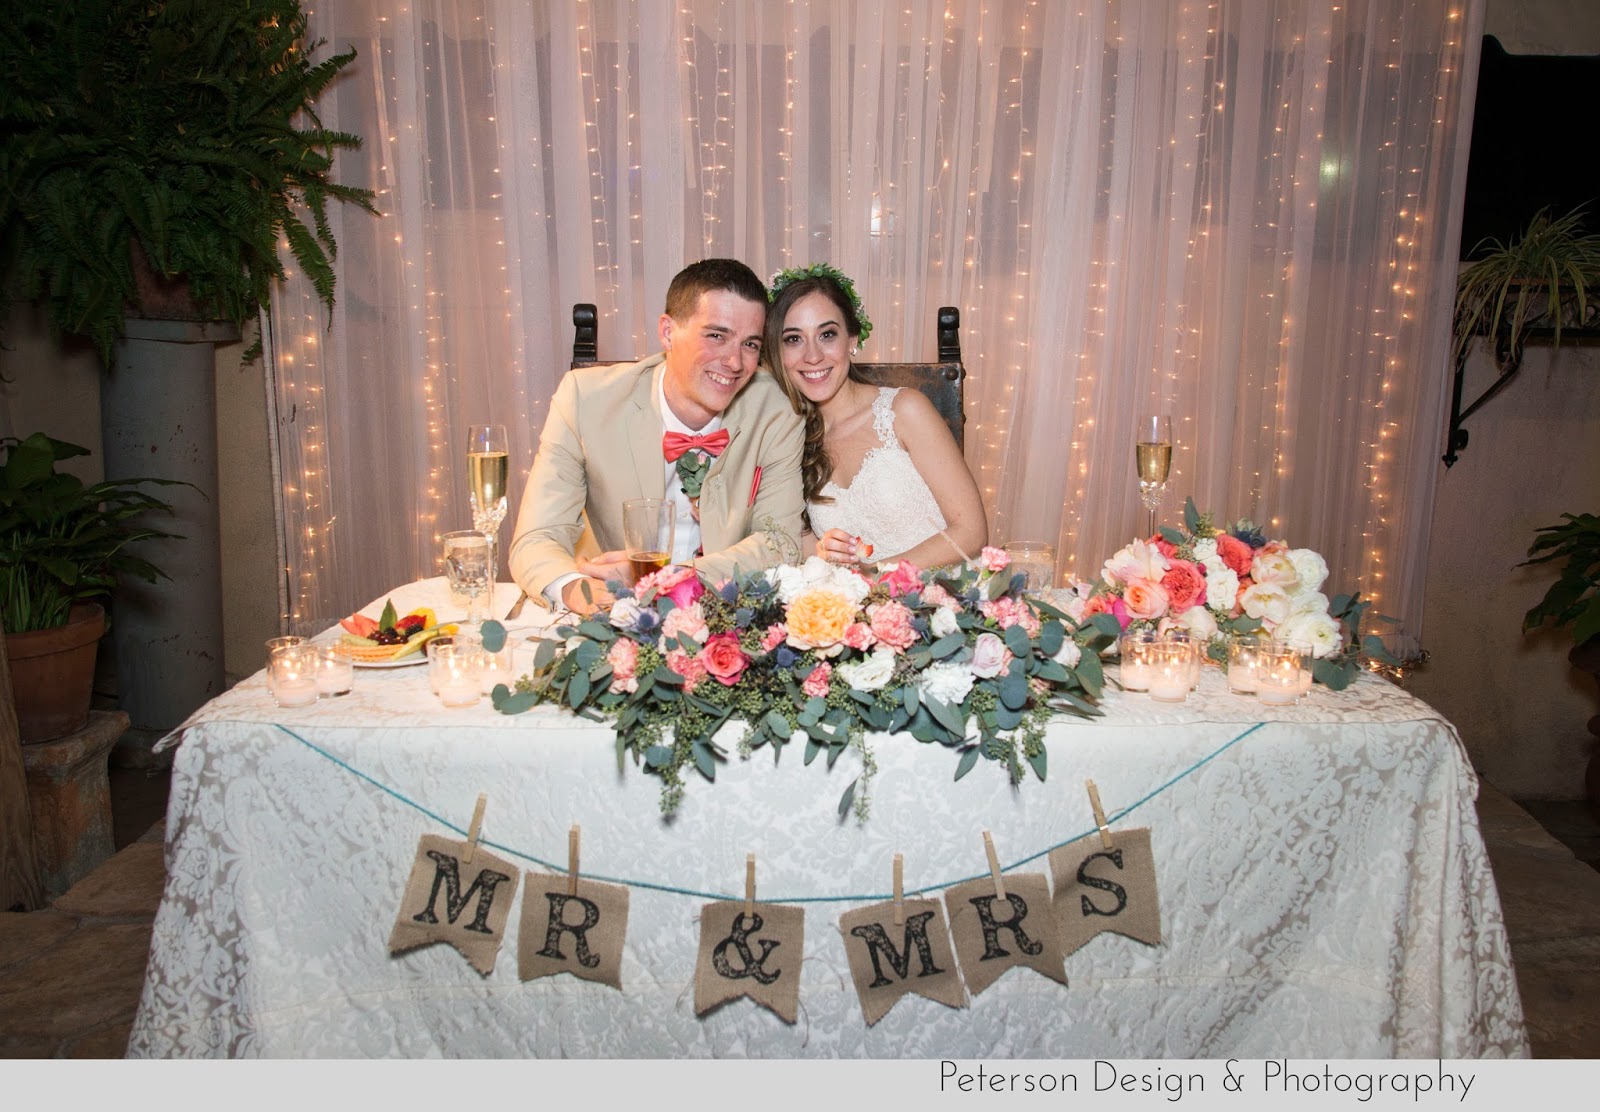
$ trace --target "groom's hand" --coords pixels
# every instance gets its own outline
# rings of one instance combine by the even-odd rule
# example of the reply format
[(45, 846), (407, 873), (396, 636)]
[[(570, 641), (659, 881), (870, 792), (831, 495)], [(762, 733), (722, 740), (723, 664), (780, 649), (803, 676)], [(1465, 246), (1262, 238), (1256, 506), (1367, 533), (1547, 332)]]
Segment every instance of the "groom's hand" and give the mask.
[(604, 583), (619, 580), (631, 586), (634, 580), (627, 554), (624, 550), (614, 550), (599, 554), (591, 558), (581, 558), (577, 562), (579, 572)]
[(598, 610), (609, 607), (615, 600), (601, 579), (584, 577), (569, 581), (562, 589), (562, 602), (567, 609), (582, 616), (587, 616)]

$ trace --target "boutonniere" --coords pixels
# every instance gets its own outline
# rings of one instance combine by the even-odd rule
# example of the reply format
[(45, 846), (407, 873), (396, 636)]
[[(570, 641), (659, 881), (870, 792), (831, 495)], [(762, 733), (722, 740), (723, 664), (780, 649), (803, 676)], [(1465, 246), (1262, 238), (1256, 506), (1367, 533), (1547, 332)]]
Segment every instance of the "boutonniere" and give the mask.
[(676, 460), (675, 468), (686, 497), (693, 501), (698, 500), (706, 477), (710, 469), (714, 457), (696, 449), (686, 452)]

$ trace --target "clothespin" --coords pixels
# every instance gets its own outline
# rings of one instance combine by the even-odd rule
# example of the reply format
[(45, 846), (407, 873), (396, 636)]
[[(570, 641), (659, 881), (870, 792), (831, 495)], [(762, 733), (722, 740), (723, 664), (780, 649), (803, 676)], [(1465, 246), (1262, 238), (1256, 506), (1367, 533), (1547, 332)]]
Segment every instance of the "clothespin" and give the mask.
[(903, 926), (905, 919), (903, 888), (903, 854), (897, 852), (893, 859), (893, 880), (894, 922), (896, 926)]
[(755, 853), (747, 853), (744, 915), (753, 917), (756, 888), (756, 872)]
[(469, 825), (467, 845), (463, 857), (463, 863), (470, 864), (475, 854), (487, 801), (486, 793), (480, 793), (477, 799), (473, 815)]
[(578, 824), (573, 824), (569, 831), (569, 858), (568, 881), (568, 896), (575, 897), (577, 893), (579, 870), (579, 860), (580, 828)]
[(995, 888), (996, 896), (1001, 902), (1008, 899), (1004, 888), (1001, 871), (992, 836), (989, 830), (985, 829), (981, 832)]
[(1104, 849), (1111, 850), (1115, 847), (1108, 828), (1107, 821), (1098, 793), (1097, 788), (1093, 780), (1086, 780), (1087, 789), (1096, 823)]

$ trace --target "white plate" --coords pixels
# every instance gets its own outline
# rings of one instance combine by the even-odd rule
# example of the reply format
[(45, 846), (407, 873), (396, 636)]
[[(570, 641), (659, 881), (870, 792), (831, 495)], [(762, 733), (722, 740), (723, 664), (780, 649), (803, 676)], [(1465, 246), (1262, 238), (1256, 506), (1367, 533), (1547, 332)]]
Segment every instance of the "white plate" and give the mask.
[(365, 661), (357, 659), (352, 659), (353, 667), (360, 669), (391, 669), (409, 667), (425, 663), (429, 660), (424, 649), (401, 658), (379, 661)]

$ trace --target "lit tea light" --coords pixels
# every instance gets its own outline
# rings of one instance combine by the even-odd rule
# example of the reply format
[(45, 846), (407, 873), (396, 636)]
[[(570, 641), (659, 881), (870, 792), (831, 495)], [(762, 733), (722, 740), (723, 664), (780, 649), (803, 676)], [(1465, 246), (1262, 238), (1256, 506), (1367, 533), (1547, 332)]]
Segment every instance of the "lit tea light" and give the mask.
[(1241, 639), (1230, 643), (1228, 657), (1228, 683), (1229, 691), (1236, 694), (1255, 694), (1258, 688), (1258, 675), (1262, 653), (1272, 648), (1268, 639)]
[(1192, 670), (1193, 646), (1183, 643), (1162, 642), (1149, 647), (1150, 667), (1149, 692), (1153, 699), (1165, 702), (1181, 702), (1186, 699), (1192, 684)]
[(353, 688), (354, 669), (352, 660), (336, 647), (326, 647), (317, 651), (313, 659), (314, 676), (319, 695), (323, 697), (335, 697), (348, 694)]
[(1157, 642), (1154, 634), (1149, 630), (1123, 634), (1119, 643), (1119, 680), (1124, 690), (1138, 692), (1149, 691), (1152, 670), (1149, 649)]
[(1257, 667), (1257, 696), (1264, 705), (1290, 705), (1297, 701), (1302, 693), (1302, 674), (1300, 654), (1291, 648), (1277, 648), (1264, 653)]
[(470, 706), (478, 701), (480, 695), (479, 676), (479, 650), (454, 644), (434, 646), (430, 658), (430, 681), (443, 704), (448, 707)]
[(297, 644), (281, 646), (273, 651), (268, 666), (268, 683), (277, 705), (284, 707), (296, 707), (314, 704), (318, 697), (318, 685), (315, 673), (315, 655)]

